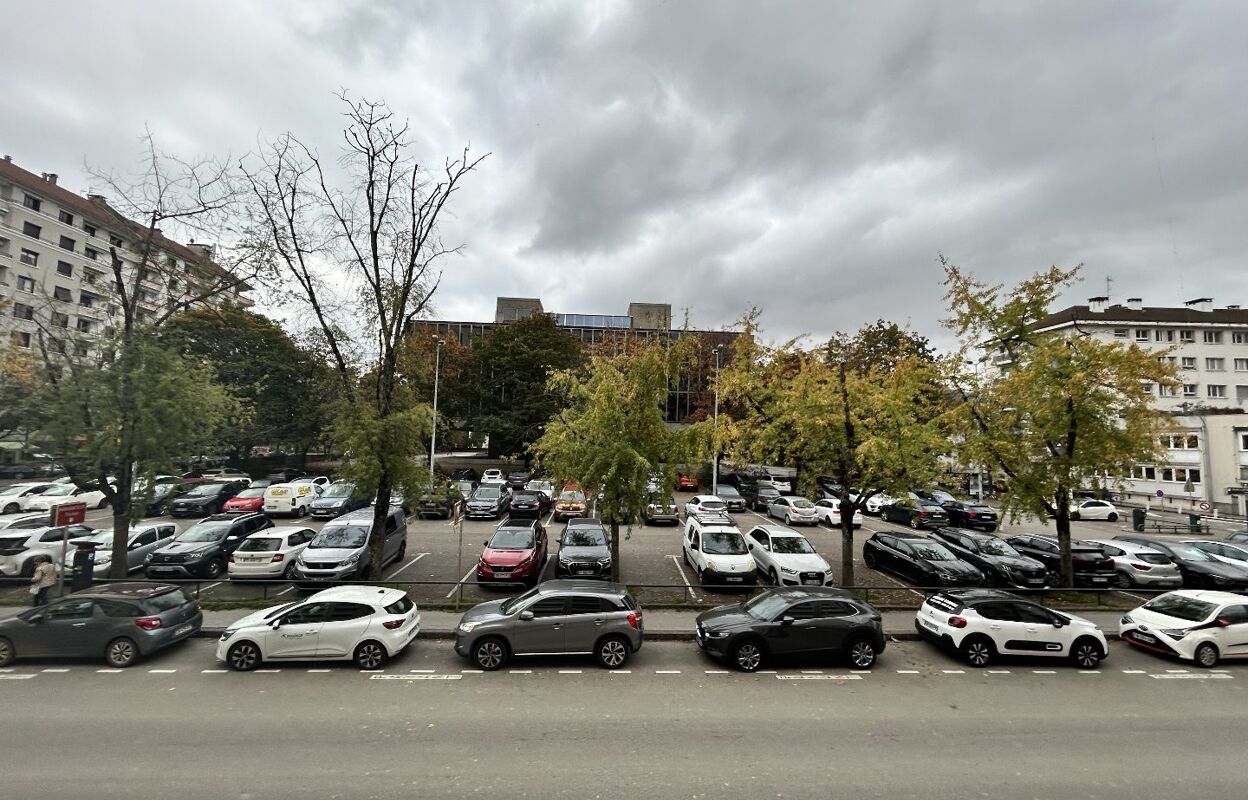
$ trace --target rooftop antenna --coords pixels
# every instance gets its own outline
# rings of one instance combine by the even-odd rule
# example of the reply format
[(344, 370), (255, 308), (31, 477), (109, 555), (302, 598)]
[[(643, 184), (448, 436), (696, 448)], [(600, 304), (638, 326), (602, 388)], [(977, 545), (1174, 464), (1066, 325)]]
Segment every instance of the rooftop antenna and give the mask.
[(1106, 286), (1105, 295), (1107, 299), (1112, 296), (1111, 293), (1111, 285), (1113, 281), (1111, 276), (1107, 275), (1105, 278), (1105, 282)]

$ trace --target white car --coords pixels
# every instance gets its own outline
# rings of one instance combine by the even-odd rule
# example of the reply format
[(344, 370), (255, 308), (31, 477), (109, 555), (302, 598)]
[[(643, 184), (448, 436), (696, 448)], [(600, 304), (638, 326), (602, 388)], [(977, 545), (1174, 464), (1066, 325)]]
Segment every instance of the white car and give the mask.
[(31, 495), (21, 498), (21, 511), (49, 511), (52, 506), (64, 503), (81, 502), (86, 503), (87, 507), (101, 509), (107, 507), (108, 502), (103, 492), (97, 489), (83, 489), (71, 484), (57, 484), (40, 493)]
[(90, 535), (94, 529), (83, 525), (73, 525), (65, 527), (10, 528), (0, 532), (0, 577), (31, 577), (36, 565), (35, 556), (49, 556), (55, 566), (62, 563), (62, 554), (72, 549), (68, 541)]
[(22, 510), (22, 499), (43, 492), (55, 484), (49, 483), (18, 483), (0, 489), (0, 514), (15, 514)]
[(481, 483), (492, 482), (505, 483), (506, 481), (505, 477), (501, 469), (495, 468), (485, 469), (482, 475)]
[(1248, 545), (1242, 544), (1232, 544), (1221, 542), (1205, 540), (1184, 540), (1183, 543), (1203, 551), (1221, 562), (1248, 568)]
[(773, 584), (780, 586), (829, 586), (834, 584), (832, 570), (827, 561), (815, 551), (806, 538), (794, 531), (780, 526), (764, 525), (753, 528), (746, 536), (747, 547), (757, 566), (758, 572), (769, 577)]
[(1070, 519), (1075, 520), (1096, 520), (1117, 521), (1120, 516), (1115, 506), (1108, 502), (1103, 500), (1087, 499), (1070, 506)]
[(744, 538), (726, 512), (709, 512), (688, 517), (682, 544), (682, 554), (685, 561), (694, 571), (699, 582), (704, 585), (749, 587), (757, 583), (757, 571), (755, 562), (748, 549)]
[(685, 513), (686, 517), (699, 513), (717, 512), (727, 513), (727, 508), (726, 503), (715, 495), (696, 495), (685, 504)]
[(1206, 669), (1215, 666), (1221, 659), (1248, 656), (1248, 597), (1227, 592), (1180, 590), (1160, 595), (1121, 617), (1119, 630), (1122, 640), (1138, 648), (1193, 661)]
[[(289, 482), (294, 485), (312, 485), (318, 487), (318, 494), (328, 487), (331, 483), (330, 479), (326, 476), (307, 476), (295, 479)], [(245, 478), (248, 476), (242, 476)]]
[(310, 481), (301, 483), (293, 481), (289, 483), (273, 484), (266, 488), (262, 508), (266, 515), (278, 514), (301, 517), (309, 513), (312, 501), (318, 497), (322, 490), (321, 486)]
[(291, 526), (269, 528), (250, 534), (228, 558), (228, 574), (231, 579), (258, 578), (295, 580), (295, 562), (316, 534), (314, 530), (304, 527)]
[(376, 670), (407, 647), (418, 635), (421, 619), (417, 607), (403, 591), (391, 588), (366, 586), (339, 586), (324, 590), (302, 600), (259, 611), (229, 625), (218, 641), (216, 657), (232, 669), (242, 671), (254, 670), (266, 661), (351, 660), (361, 669)]
[[(841, 525), (840, 499), (824, 498), (815, 503), (818, 520), (833, 528), (839, 529)], [(862, 509), (855, 509), (851, 526), (855, 529), (861, 528), (863, 523)]]
[(41, 513), (37, 512), (10, 516), (0, 519), (0, 531), (9, 531), (21, 529), (29, 529), (47, 527), (49, 516), (47, 513)]
[(773, 499), (768, 506), (767, 512), (769, 517), (782, 520), (786, 525), (803, 524), (818, 525), (818, 513), (814, 503), (804, 497), (788, 496), (780, 496)]
[(989, 665), (1000, 655), (1031, 656), (1066, 658), (1081, 669), (1094, 669), (1108, 653), (1107, 642), (1101, 629), (1090, 621), (1077, 616), (1055, 611), (999, 590), (978, 588), (949, 590), (928, 597), (917, 612), (915, 626), (920, 635), (931, 642), (954, 649), (973, 667), (981, 668)]
[[(129, 529), (127, 549), (127, 571), (132, 572), (143, 567), (148, 554), (160, 547), (170, 543), (177, 532), (175, 524), (166, 523), (132, 523)], [(95, 565), (93, 571), (94, 577), (107, 577), (112, 563), (112, 544), (114, 537), (114, 529), (96, 530), (88, 536), (72, 539), (66, 553), (63, 566), (68, 575), (72, 570), (74, 558), (79, 543), (92, 542), (96, 545)]]
[[(882, 507), (886, 505), (892, 505), (897, 502), (897, 498), (883, 494), (876, 494), (868, 498), (864, 505), (865, 513), (875, 516), (880, 516)], [(859, 498), (859, 495), (855, 494), (852, 497), (856, 503)]]

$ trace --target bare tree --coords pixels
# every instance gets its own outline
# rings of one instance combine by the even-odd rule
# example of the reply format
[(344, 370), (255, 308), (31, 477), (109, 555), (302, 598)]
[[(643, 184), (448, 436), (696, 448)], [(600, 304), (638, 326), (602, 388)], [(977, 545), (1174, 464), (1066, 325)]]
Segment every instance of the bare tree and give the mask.
[(485, 156), (473, 158), (467, 149), (432, 172), (413, 157), (409, 123), (398, 121), (386, 104), (342, 95), (347, 122), (336, 170), (291, 133), (267, 144), (258, 160), (246, 169), (267, 248), (279, 272), (293, 284), (294, 295), (306, 305), (331, 354), (346, 401), (336, 427), (352, 459), (346, 471), (377, 496), (368, 570), (370, 577), (380, 576), (385, 524), (393, 488), (414, 488), (429, 478), (412, 457), (429, 424), (427, 411), (406, 386), (396, 364), (401, 343), (413, 321), (426, 309), (442, 278), (438, 261), (460, 248), (443, 245), (438, 224), (448, 202)]

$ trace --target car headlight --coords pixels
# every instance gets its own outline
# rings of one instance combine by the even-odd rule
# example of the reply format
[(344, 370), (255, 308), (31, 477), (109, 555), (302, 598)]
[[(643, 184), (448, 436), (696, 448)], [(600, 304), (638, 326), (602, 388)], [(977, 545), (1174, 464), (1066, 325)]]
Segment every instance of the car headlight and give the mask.
[(351, 566), (356, 564), (360, 561), (361, 554), (358, 552), (347, 557), (340, 562), (340, 566)]
[(112, 558), (111, 554), (107, 553), (99, 554), (96, 559), (96, 565), (111, 563)]
[(458, 626), (458, 630), (463, 633), (468, 633), (481, 624), (479, 621), (463, 621)]
[(796, 574), (797, 570), (793, 568), (781, 566), (781, 572), (787, 574)]
[(719, 571), (717, 563), (711, 559), (707, 559), (706, 564), (707, 569), (713, 571)]
[(154, 553), (150, 553), (145, 556), (144, 562), (145, 560), (145, 563), (150, 563), (153, 561)]
[(566, 555), (562, 551), (558, 555), (558, 561), (563, 564), (570, 563), (571, 559)]
[(1129, 614), (1124, 614), (1120, 619), (1120, 624), (1125, 625), (1132, 624), (1133, 620)]
[(730, 635), (728, 631), (705, 630), (704, 635), (709, 639), (721, 639), (726, 638)]
[(1174, 639), (1182, 639), (1189, 633), (1189, 629), (1159, 629), (1159, 632), (1165, 634), (1165, 635)]
[(221, 634), (220, 641), (225, 641), (229, 639), (237, 633), (237, 629), (228, 628)]
[(612, 558), (609, 556), (598, 559), (598, 564), (602, 566), (609, 566), (612, 562)]

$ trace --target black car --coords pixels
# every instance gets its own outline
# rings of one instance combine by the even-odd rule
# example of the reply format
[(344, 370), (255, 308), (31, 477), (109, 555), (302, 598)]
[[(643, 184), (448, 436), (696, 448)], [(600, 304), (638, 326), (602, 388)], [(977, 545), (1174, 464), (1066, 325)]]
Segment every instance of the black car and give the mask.
[(372, 497), (359, 491), (355, 483), (344, 481), (334, 481), (322, 493), (312, 501), (309, 507), (309, 513), (313, 518), (326, 519), (332, 519), (362, 508), (368, 507)]
[(870, 568), (893, 573), (919, 586), (984, 586), (988, 579), (979, 568), (960, 559), (941, 543), (927, 536), (911, 534), (876, 533), (863, 544), (863, 562)]
[(453, 514), (455, 505), (464, 498), (459, 487), (452, 483), (430, 492), (421, 494), (417, 499), (415, 508), (418, 516), (422, 518), (435, 517), (448, 520)]
[(551, 505), (550, 498), (542, 492), (534, 491), (516, 491), (512, 495), (508, 505), (508, 515), (513, 518), (539, 518), (544, 515)]
[(998, 514), (993, 508), (975, 501), (962, 501), (954, 500), (941, 503), (942, 507), (948, 516), (950, 524), (959, 528), (968, 529), (980, 528), (991, 533), (996, 530), (1000, 522)]
[(1233, 591), (1248, 590), (1248, 569), (1220, 561), (1210, 554), (1191, 545), (1140, 536), (1124, 535), (1114, 538), (1153, 548), (1166, 555), (1178, 566), (1185, 587)]
[(560, 539), (555, 571), (556, 578), (568, 577), (575, 578), (596, 578), (610, 580), (612, 569), (608, 530), (596, 519), (578, 518), (569, 521)]
[(474, 483), (478, 482), (480, 478), (478, 471), (475, 468), (467, 467), (454, 469), (450, 476), (450, 481), (470, 481)]
[(146, 503), (144, 510), (144, 517), (161, 516), (168, 513), (168, 504), (186, 493), (190, 487), (179, 483), (159, 483), (152, 487), (152, 499)]
[(774, 658), (842, 656), (856, 669), (869, 669), (886, 646), (880, 613), (847, 591), (835, 588), (786, 587), (766, 589), (743, 603), (721, 606), (700, 614), (696, 621), (696, 640), (702, 650), (713, 657), (726, 660), (741, 671), (754, 672), (767, 660)]
[(720, 484), (717, 488), (716, 494), (725, 504), (727, 511), (731, 513), (742, 512), (746, 511), (746, 500), (736, 488), (730, 485)]
[(880, 515), (884, 520), (907, 525), (916, 530), (931, 527), (941, 527), (948, 524), (949, 517), (944, 508), (934, 501), (920, 498), (912, 493), (908, 496), (896, 499), (893, 503), (880, 506)]
[(524, 489), (531, 479), (531, 475), (529, 471), (525, 470), (514, 470), (509, 472), (506, 479), (506, 483), (509, 488), (516, 489)]
[[(1071, 549), (1074, 585), (1095, 588), (1107, 587), (1116, 582), (1116, 573), (1113, 560), (1095, 545), (1079, 540), (1072, 540)], [(1060, 581), (1061, 555), (1058, 540), (1054, 537), (1039, 535), (1019, 535), (1006, 538), (1007, 542), (1023, 555), (1042, 562), (1050, 574), (1050, 582), (1056, 586)]]
[(225, 502), (248, 486), (249, 481), (237, 480), (237, 481), (202, 483), (194, 486), (185, 493), (166, 503), (168, 514), (174, 517), (194, 516), (199, 517), (220, 513)]
[(174, 538), (172, 542), (154, 551), (147, 557), (144, 568), (145, 577), (188, 578), (205, 578), (211, 580), (218, 578), (225, 572), (228, 558), (246, 536), (257, 531), (273, 527), (272, 521), (262, 514), (256, 513), (213, 515), (197, 523)]
[(977, 567), (985, 574), (993, 585), (1018, 588), (1044, 588), (1048, 583), (1048, 570), (1042, 562), (1023, 555), (1006, 542), (993, 536), (964, 529), (941, 528), (934, 531), (934, 536), (960, 559)]
[(773, 501), (781, 496), (781, 492), (772, 485), (759, 483), (752, 483), (741, 489), (741, 493), (748, 508), (755, 511), (766, 511)]

